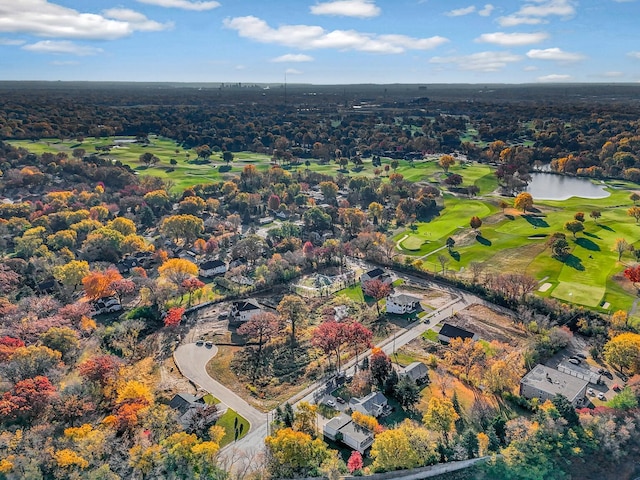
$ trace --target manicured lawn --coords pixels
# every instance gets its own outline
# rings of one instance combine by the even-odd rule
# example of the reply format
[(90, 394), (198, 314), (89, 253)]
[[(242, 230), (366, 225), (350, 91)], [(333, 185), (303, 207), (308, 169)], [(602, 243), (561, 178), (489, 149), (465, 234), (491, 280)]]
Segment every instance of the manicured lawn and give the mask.
[(204, 402), (208, 405), (215, 405), (220, 403), (220, 400), (215, 397), (211, 394), (206, 394), (203, 398)]
[(438, 333), (431, 329), (429, 329), (420, 336), (425, 339), (434, 342), (438, 342)]
[(237, 428), (239, 433), (242, 429), (242, 433), (238, 435), (237, 439), (243, 438), (248, 432), (250, 427), (249, 422), (235, 411), (229, 408), (216, 422), (216, 425), (224, 427), (226, 432), (220, 443), (220, 447), (224, 447), (232, 442), (236, 439), (235, 434)]
[(342, 290), (338, 291), (335, 295), (343, 295), (352, 300), (358, 302), (364, 302), (364, 295), (361, 287), (358, 283), (357, 285), (352, 286)]

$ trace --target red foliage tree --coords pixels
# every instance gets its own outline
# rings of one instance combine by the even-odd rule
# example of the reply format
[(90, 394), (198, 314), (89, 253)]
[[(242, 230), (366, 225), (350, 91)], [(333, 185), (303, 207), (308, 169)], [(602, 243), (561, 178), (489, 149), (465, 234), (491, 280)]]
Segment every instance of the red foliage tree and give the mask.
[(47, 405), (55, 394), (56, 390), (47, 377), (42, 376), (38, 376), (17, 382), (11, 391), (5, 393), (0, 401), (0, 417), (11, 418), (21, 418), (37, 416)]
[(348, 470), (352, 474), (357, 471), (362, 469), (364, 465), (363, 462), (362, 456), (360, 452), (353, 450), (348, 460), (347, 465)]
[(6, 362), (16, 349), (20, 347), (24, 347), (25, 343), (19, 339), (7, 336), (5, 336), (0, 338), (0, 362)]
[(103, 387), (116, 377), (117, 370), (121, 363), (119, 359), (112, 355), (101, 355), (89, 359), (80, 364), (78, 368), (81, 375), (88, 380), (98, 382)]
[(347, 324), (347, 344), (355, 350), (356, 358), (356, 366), (358, 362), (358, 355), (361, 348), (370, 348), (373, 335), (372, 331), (367, 328), (359, 322), (354, 322)]
[(268, 199), (268, 203), (267, 204), (269, 209), (274, 211), (279, 209), (281, 201), (280, 197), (276, 194), (272, 194)]
[(191, 306), (192, 296), (194, 292), (204, 287), (205, 283), (195, 277), (190, 278), (186, 279), (182, 282), (181, 286), (184, 290), (188, 292), (189, 296), (188, 305)]
[(336, 322), (335, 320), (330, 320), (322, 323), (313, 331), (313, 336), (312, 341), (313, 345), (321, 349), (325, 354), (329, 355), (334, 352), (336, 356), (336, 364), (338, 371), (340, 368), (340, 355), (341, 347), (347, 342), (349, 335), (348, 324)]
[(181, 307), (175, 307), (168, 310), (167, 314), (164, 319), (164, 325), (167, 327), (176, 327), (181, 323), (182, 319), (185, 309)]
[(376, 301), (376, 306), (378, 315), (380, 315), (379, 302), (382, 299), (388, 296), (391, 292), (391, 285), (383, 282), (378, 279), (375, 279), (364, 282), (363, 286), (363, 290), (364, 294), (375, 299)]
[(110, 287), (113, 291), (118, 300), (119, 303), (122, 304), (122, 300), (126, 297), (133, 294), (136, 290), (136, 284), (132, 280), (126, 279), (119, 279), (111, 282)]
[(628, 268), (624, 270), (624, 276), (631, 281), (634, 285), (634, 286), (638, 286), (636, 284), (640, 282), (640, 264)]
[(251, 319), (238, 328), (237, 332), (241, 335), (245, 335), (259, 344), (256, 356), (256, 362), (259, 364), (263, 345), (276, 335), (280, 329), (280, 323), (277, 316), (268, 312), (263, 312), (253, 316)]
[(373, 380), (375, 380), (379, 387), (381, 387), (390, 374), (392, 369), (392, 364), (390, 358), (386, 354), (386, 353), (379, 348), (375, 348), (372, 353), (370, 364), (370, 369)]
[(84, 316), (90, 316), (92, 309), (90, 304), (85, 302), (78, 302), (76, 303), (70, 304), (63, 307), (59, 310), (59, 315), (66, 320), (71, 322), (76, 325), (78, 325)]

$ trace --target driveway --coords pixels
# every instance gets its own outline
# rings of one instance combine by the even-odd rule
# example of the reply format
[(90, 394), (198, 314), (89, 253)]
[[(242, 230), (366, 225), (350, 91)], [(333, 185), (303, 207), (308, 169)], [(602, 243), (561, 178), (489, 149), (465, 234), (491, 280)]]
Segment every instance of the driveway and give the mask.
[(267, 420), (266, 415), (247, 403), (245, 400), (229, 389), (209, 376), (206, 370), (206, 364), (217, 354), (217, 347), (198, 346), (194, 343), (179, 346), (174, 352), (174, 359), (177, 366), (181, 373), (199, 387), (213, 395), (229, 407), (236, 411), (250, 422), (250, 432), (265, 424)]

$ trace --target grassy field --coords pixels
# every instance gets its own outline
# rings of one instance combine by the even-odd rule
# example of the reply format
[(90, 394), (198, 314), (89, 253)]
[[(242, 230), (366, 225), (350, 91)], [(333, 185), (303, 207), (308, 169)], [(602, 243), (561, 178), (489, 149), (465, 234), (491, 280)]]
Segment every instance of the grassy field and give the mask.
[[(623, 238), (635, 247), (640, 249), (640, 226), (626, 212), (634, 203), (629, 199), (630, 191), (638, 187), (633, 184), (617, 181), (607, 189), (611, 196), (601, 199), (572, 198), (564, 201), (535, 201), (535, 211), (527, 214), (509, 208), (503, 213), (496, 206), (498, 198), (486, 196), (475, 200), (445, 195), (443, 212), (429, 222), (423, 222), (397, 234), (394, 239), (404, 254), (422, 258), (424, 267), (432, 271), (441, 271), (438, 255), (446, 255), (449, 261), (447, 269), (465, 277), (470, 262), (484, 262), (490, 272), (524, 272), (551, 286), (546, 292), (537, 292), (542, 296), (554, 298), (607, 312), (619, 309), (630, 311), (637, 294), (619, 274), (636, 260), (627, 251), (619, 262), (614, 247), (616, 239)], [(554, 258), (545, 243), (547, 237), (556, 232), (565, 232), (571, 249), (570, 255), (563, 261)], [(563, 227), (578, 212), (585, 212), (584, 231), (574, 236)], [(478, 215), (484, 222), (477, 238), (469, 226), (469, 218)], [(450, 254), (444, 246), (450, 235), (457, 243)], [(588, 216), (592, 210), (601, 210), (602, 216), (597, 223)], [(634, 321), (639, 321), (638, 314), (634, 312)]]
[[(223, 447), (231, 443), (235, 440), (236, 424), (238, 431), (238, 440), (244, 437), (249, 431), (249, 422), (235, 411), (230, 408), (228, 408), (226, 412), (216, 421), (216, 425), (224, 427), (226, 432), (220, 443), (220, 447)], [(239, 432), (241, 428), (242, 433)]]

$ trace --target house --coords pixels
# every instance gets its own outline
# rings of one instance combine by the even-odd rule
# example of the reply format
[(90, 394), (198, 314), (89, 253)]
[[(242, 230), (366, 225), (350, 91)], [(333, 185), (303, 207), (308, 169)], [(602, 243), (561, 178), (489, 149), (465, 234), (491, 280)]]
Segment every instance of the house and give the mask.
[(335, 417), (323, 426), (323, 435), (333, 441), (337, 441), (341, 442), (362, 454), (371, 446), (374, 440), (373, 433), (369, 430), (354, 423), (350, 416), (343, 413), (337, 417)]
[(249, 320), (254, 316), (263, 311), (255, 299), (248, 299), (246, 300), (236, 301), (232, 302), (232, 304), (229, 315), (232, 322), (245, 322)]
[(44, 281), (40, 283), (36, 287), (39, 293), (46, 294), (51, 294), (55, 292), (61, 285), (58, 281), (53, 278)]
[(422, 362), (417, 361), (410, 364), (399, 370), (399, 377), (403, 377), (405, 376), (409, 378), (419, 385), (424, 383), (428, 381), (428, 367)]
[(216, 275), (224, 274), (227, 270), (226, 264), (220, 260), (209, 260), (199, 265), (199, 276), (207, 278), (213, 277)]
[[(202, 395), (197, 396), (187, 393), (178, 393), (170, 401), (169, 406), (178, 412), (178, 421), (184, 426), (188, 425), (192, 417), (198, 410), (203, 408), (207, 405)], [(207, 420), (210, 422), (214, 421), (225, 412), (227, 408), (220, 409), (218, 404), (216, 409)]]
[(368, 395), (360, 399), (356, 398), (352, 398), (349, 402), (349, 406), (353, 411), (357, 411), (363, 414), (378, 417), (383, 413), (388, 406), (388, 402), (385, 396), (380, 392), (373, 392)]
[(473, 340), (477, 340), (479, 338), (478, 334), (450, 324), (448, 323), (444, 323), (438, 335), (438, 339), (442, 342), (446, 344), (450, 343), (451, 339), (455, 338), (459, 338), (463, 339), (470, 338)]
[(115, 264), (120, 274), (125, 274), (130, 272), (133, 268), (141, 266), (140, 261), (136, 258), (127, 257), (127, 258), (122, 259)]
[(386, 284), (391, 284), (392, 282), (391, 276), (382, 269), (380, 268), (375, 268), (363, 274), (360, 279), (361, 283), (363, 284), (368, 281), (375, 280), (379, 280)]
[(333, 307), (334, 313), (334, 317), (335, 321), (340, 322), (349, 317), (349, 313), (348, 308), (346, 305), (339, 305)]
[(589, 381), (559, 371), (541, 364), (538, 364), (520, 380), (520, 395), (528, 399), (538, 398), (542, 402), (553, 398), (556, 394), (561, 394), (567, 398), (575, 407), (582, 405), (584, 399)]
[(231, 269), (239, 267), (247, 264), (247, 260), (242, 257), (238, 257), (240, 258), (234, 259), (229, 263), (228, 269)]
[(386, 297), (386, 309), (387, 313), (400, 314), (398, 315), (414, 313), (420, 307), (420, 298), (406, 294), (400, 293), (395, 293)]

